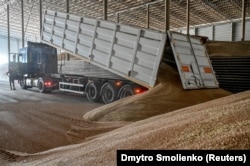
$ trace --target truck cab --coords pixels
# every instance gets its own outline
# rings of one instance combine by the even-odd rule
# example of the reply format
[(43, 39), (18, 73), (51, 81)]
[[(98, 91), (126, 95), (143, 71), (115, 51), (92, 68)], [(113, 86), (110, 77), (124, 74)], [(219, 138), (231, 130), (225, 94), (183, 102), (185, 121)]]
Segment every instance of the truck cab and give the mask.
[[(57, 49), (46, 44), (40, 43), (28, 42), (27, 47), (26, 47), (19, 49), (19, 50), (18, 54), (14, 54), (12, 58), (13, 60), (10, 64), (17, 74), (17, 79), (19, 80), (20, 86), (24, 89), (29, 88), (36, 87), (40, 88), (44, 91), (45, 86), (44, 88), (39, 86), (39, 82), (42, 82), (44, 86), (45, 81), (49, 79), (52, 83), (54, 81), (50, 79), (50, 75), (50, 74), (54, 73), (52, 74), (58, 73), (57, 58)], [(52, 88), (51, 87), (47, 89), (47, 90)]]
[(36, 76), (42, 76), (51, 73), (57, 73), (57, 50), (53, 47), (50, 46), (46, 44), (40, 43), (28, 42), (28, 46), (20, 49), (18, 55), (19, 69), (19, 73), (20, 71), (22, 75), (26, 74), (33, 77)]

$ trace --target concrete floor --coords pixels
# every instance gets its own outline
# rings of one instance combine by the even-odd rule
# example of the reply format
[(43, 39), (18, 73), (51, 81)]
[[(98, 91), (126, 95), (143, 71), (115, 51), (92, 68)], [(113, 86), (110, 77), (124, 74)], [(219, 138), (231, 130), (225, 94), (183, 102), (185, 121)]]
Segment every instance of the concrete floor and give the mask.
[(0, 83), (0, 150), (6, 150), (31, 153), (47, 150), (56, 147), (76, 143), (67, 133), (71, 126), (77, 123), (82, 123), (82, 116), (87, 112), (104, 104), (102, 103), (92, 103), (87, 100), (87, 98), (81, 95), (69, 93), (65, 93), (58, 91), (47, 94), (39, 93), (36, 88), (25, 90), (21, 89), (16, 81), (16, 90), (10, 90), (9, 84), (8, 80), (1, 78)]

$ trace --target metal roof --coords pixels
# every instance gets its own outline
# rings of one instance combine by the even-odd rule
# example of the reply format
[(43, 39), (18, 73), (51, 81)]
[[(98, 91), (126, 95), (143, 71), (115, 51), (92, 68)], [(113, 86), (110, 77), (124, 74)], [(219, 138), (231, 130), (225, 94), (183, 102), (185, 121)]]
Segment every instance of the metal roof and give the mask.
[[(107, 20), (113, 21), (117, 21), (117, 16), (119, 12), (119, 23), (147, 28), (156, 30), (165, 31), (165, 0), (107, 0)], [(190, 0), (190, 26), (195, 26), (203, 24), (212, 24), (216, 22), (227, 21), (235, 19), (242, 19), (242, 0)], [(0, 0), (0, 35), (7, 36), (7, 4), (9, 4), (10, 32), (11, 37), (21, 38), (22, 34), (21, 21), (21, 0)], [(24, 10), (24, 27), (25, 39), (33, 41), (40, 41), (40, 13), (39, 0), (23, 0)], [(69, 0), (69, 13), (71, 13), (87, 17), (102, 19), (103, 17), (103, 0)], [(187, 0), (170, 0), (170, 29), (176, 29), (186, 27), (186, 16)], [(56, 11), (66, 12), (66, 0), (42, 0), (42, 10), (48, 9)], [(250, 0), (245, 0), (246, 8), (246, 17), (250, 17)], [(149, 27), (147, 27), (147, 12), (149, 12)]]

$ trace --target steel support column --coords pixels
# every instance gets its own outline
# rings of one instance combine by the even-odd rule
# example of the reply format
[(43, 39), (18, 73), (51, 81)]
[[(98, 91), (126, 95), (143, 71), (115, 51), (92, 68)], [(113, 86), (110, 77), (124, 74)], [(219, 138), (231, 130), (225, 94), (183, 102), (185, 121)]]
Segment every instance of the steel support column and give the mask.
[(120, 13), (116, 13), (116, 22), (119, 23), (119, 19)]
[(107, 20), (107, 2), (108, 4), (107, 0), (103, 0), (103, 19), (106, 20)]
[(245, 25), (246, 11), (246, 7), (245, 3), (246, 5), (245, 0), (242, 0), (242, 37), (241, 41), (244, 41), (245, 39)]
[(170, 1), (169, 0), (165, 0), (165, 30), (166, 34), (167, 32), (170, 28)]
[[(69, 13), (69, 0), (67, 0), (65, 1), (66, 5), (65, 3), (66, 7), (66, 12)], [(66, 60), (69, 61), (70, 59), (70, 54), (66, 53)], [(64, 59), (65, 59), (65, 58), (64, 57)]]
[(23, 0), (21, 0), (21, 22), (22, 36), (22, 40), (21, 38), (22, 42), (22, 47), (24, 47), (24, 34), (25, 36), (24, 31), (24, 17), (23, 4)]
[(42, 0), (39, 0), (39, 9), (40, 23), (40, 36), (42, 32)]
[(9, 17), (9, 4), (7, 4), (7, 25), (8, 39), (7, 38), (8, 42), (8, 67), (10, 67), (10, 24), (9, 20), (10, 22)]
[(187, 35), (189, 35), (189, 31), (190, 17), (190, 0), (187, 0), (187, 9), (186, 13), (187, 11), (186, 16), (186, 21), (187, 31)]
[(150, 10), (149, 5), (145, 5), (147, 6), (147, 17), (146, 28), (149, 29), (150, 20), (149, 19), (150, 15), (149, 8)]
[(66, 12), (69, 13), (69, 0), (66, 0)]

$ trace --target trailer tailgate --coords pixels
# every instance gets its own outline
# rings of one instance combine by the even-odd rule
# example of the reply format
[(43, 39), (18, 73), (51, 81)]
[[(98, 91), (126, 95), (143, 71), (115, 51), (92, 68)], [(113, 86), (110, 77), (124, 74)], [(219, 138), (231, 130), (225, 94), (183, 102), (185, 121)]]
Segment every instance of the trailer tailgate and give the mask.
[(179, 73), (182, 83), (184, 89), (190, 89), (213, 88), (218, 88), (219, 84), (216, 78), (210, 59), (208, 55), (205, 47), (201, 40), (198, 38), (176, 32), (168, 31), (170, 42), (172, 48)]

